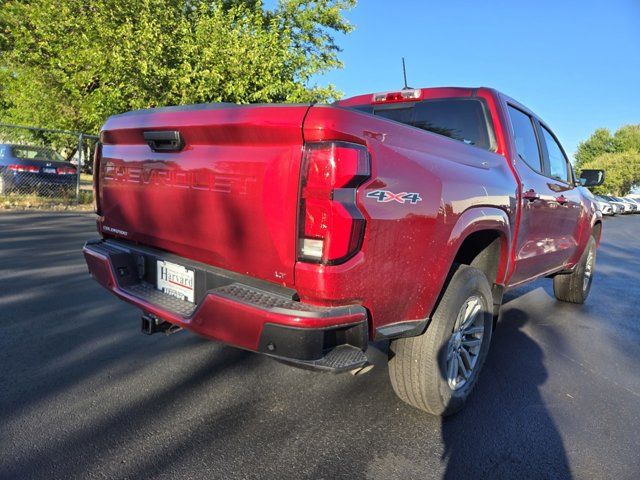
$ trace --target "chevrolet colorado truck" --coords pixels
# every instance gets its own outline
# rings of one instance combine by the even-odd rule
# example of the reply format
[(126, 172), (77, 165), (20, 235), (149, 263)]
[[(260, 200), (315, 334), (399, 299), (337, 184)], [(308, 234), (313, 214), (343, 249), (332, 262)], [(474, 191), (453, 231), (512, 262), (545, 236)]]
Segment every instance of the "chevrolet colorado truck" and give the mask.
[(210, 104), (141, 110), (110, 117), (102, 128), (94, 162), (94, 187), (99, 239), (87, 242), (83, 250), (91, 275), (106, 289), (142, 310), (142, 331), (149, 334), (184, 328), (226, 344), (261, 353), (300, 367), (336, 372), (362, 372), (370, 368), (366, 350), (371, 342), (389, 341), (388, 369), (393, 389), (407, 404), (441, 416), (460, 410), (475, 384), (487, 353), (504, 290), (541, 277), (552, 278), (556, 298), (564, 302), (584, 303), (591, 286), (603, 218), (586, 186), (601, 184), (605, 172), (593, 170), (576, 177), (565, 153), (550, 127), (526, 107), (496, 90), (485, 88), (422, 88), (356, 96), (330, 105), (254, 105)]

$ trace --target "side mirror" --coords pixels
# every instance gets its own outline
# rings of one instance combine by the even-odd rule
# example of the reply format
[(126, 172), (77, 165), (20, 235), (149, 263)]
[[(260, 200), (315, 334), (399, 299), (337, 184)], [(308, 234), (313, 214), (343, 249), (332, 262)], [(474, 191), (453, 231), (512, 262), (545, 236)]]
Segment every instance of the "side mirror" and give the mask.
[(604, 182), (605, 178), (605, 171), (593, 169), (594, 170), (582, 170), (580, 174), (579, 181), (580, 185), (586, 187), (592, 187), (600, 185)]

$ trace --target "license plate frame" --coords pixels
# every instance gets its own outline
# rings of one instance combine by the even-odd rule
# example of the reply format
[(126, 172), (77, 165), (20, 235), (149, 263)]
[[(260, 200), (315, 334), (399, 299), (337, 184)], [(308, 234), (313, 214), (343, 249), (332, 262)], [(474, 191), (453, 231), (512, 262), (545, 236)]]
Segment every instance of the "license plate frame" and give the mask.
[(156, 289), (166, 294), (191, 303), (195, 303), (195, 270), (186, 267), (182, 265), (164, 260), (157, 260)]

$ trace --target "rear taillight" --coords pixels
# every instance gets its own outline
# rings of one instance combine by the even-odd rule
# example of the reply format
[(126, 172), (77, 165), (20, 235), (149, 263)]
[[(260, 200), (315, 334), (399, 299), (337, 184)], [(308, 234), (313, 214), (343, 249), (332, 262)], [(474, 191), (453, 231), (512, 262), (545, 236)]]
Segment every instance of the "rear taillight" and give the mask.
[(61, 167), (57, 168), (57, 174), (60, 175), (71, 175), (76, 174), (76, 169), (72, 167)]
[(102, 143), (98, 141), (95, 146), (92, 171), (93, 175), (93, 207), (96, 214), (101, 215), (101, 212), (99, 196), (99, 175), (100, 165), (102, 153)]
[(301, 175), (298, 250), (298, 260), (329, 265), (344, 262), (359, 250), (364, 235), (365, 221), (356, 204), (356, 188), (370, 176), (370, 162), (367, 149), (360, 145), (343, 142), (321, 142), (306, 144), (304, 148)]
[(12, 164), (7, 167), (10, 171), (17, 172), (23, 172), (36, 173), (40, 171), (40, 169), (38, 166), (30, 165), (26, 165)]

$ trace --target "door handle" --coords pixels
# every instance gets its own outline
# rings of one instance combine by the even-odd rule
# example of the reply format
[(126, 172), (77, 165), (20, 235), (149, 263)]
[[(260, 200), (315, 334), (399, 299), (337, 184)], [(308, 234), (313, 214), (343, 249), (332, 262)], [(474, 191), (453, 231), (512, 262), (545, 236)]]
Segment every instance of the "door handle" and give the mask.
[(523, 193), (523, 198), (528, 201), (531, 202), (535, 201), (540, 199), (540, 195), (534, 190), (533, 189), (529, 189)]
[(561, 195), (557, 197), (556, 198), (555, 200), (558, 204), (563, 205), (567, 203), (568, 203), (568, 199), (563, 195)]

